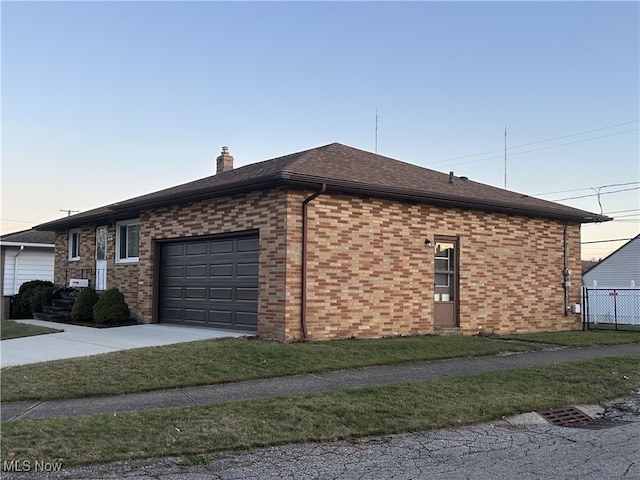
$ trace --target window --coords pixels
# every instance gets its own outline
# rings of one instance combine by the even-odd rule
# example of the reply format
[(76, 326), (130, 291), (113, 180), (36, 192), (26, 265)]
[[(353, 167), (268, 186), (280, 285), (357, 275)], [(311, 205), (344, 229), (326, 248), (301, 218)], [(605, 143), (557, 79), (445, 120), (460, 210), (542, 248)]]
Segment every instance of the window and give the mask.
[(75, 261), (80, 259), (80, 229), (73, 229), (69, 231), (68, 254), (68, 259)]
[(445, 294), (448, 299), (453, 298), (453, 284), (455, 273), (455, 260), (454, 256), (455, 248), (455, 244), (451, 242), (437, 241), (436, 243), (435, 260), (435, 280), (434, 285), (439, 290), (435, 293)]
[(116, 263), (134, 263), (139, 261), (139, 219), (118, 222), (116, 226)]

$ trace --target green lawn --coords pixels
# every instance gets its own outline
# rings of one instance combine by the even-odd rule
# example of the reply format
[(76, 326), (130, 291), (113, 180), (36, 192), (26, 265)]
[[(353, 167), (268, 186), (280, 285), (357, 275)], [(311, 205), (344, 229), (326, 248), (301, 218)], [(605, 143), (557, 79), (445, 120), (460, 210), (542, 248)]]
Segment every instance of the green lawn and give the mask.
[(283, 344), (246, 338), (209, 340), (115, 352), (95, 356), (4, 368), (1, 377), (1, 400), (5, 402), (23, 400), (44, 400), (109, 395), (239, 381), (372, 366), (421, 362), (448, 358), (495, 355), (501, 353), (534, 350), (540, 347), (509, 341), (478, 337), (421, 336), (372, 340), (349, 340), (308, 343)]
[(215, 451), (308, 441), (355, 440), (359, 437), (451, 427), (480, 423), (519, 413), (577, 404), (589, 404), (625, 396), (640, 388), (640, 373), (637, 356), (601, 359), (451, 378), (375, 388), (354, 389), (335, 393), (289, 396), (207, 406), (58, 419), (10, 422), (2, 425), (2, 460), (61, 462), (64, 467), (161, 456), (186, 455), (205, 461)]
[(283, 344), (247, 338), (209, 340), (116, 352), (95, 356), (5, 368), (0, 376), (2, 401), (41, 400), (111, 395), (294, 375), (365, 367), (379, 365), (404, 364), (460, 357), (482, 356), (539, 349), (544, 342), (575, 347), (629, 343), (640, 343), (640, 332), (587, 332), (575, 331), (516, 335), (505, 337), (451, 336), (428, 336), (393, 338), (373, 340), (346, 340), (310, 343)]
[(5, 340), (9, 339), (60, 332), (63, 330), (27, 324), (20, 323), (10, 320), (2, 320), (0, 323), (0, 340)]
[(628, 343), (640, 343), (640, 331), (567, 331), (563, 332), (547, 332), (526, 334), (522, 334), (500, 337), (527, 341), (552, 344), (557, 344), (572, 347), (586, 347), (612, 345)]

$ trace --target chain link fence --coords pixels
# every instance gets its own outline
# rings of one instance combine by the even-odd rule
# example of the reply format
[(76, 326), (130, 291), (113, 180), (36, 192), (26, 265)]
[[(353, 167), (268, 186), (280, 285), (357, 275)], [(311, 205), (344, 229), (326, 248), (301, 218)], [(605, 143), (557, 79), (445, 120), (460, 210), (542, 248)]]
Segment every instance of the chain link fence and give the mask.
[(627, 330), (640, 331), (640, 289), (622, 288), (617, 289), (591, 288), (583, 287), (583, 316), (584, 330)]

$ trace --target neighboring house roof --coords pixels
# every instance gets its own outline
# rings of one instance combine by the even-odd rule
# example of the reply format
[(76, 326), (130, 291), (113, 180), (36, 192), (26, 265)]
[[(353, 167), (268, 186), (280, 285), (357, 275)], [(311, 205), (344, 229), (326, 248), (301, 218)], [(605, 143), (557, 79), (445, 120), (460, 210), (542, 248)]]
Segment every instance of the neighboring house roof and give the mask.
[[(618, 257), (623, 254), (633, 246), (637, 247), (640, 243), (640, 234), (635, 237), (631, 239), (614, 251), (598, 262), (596, 262), (588, 268), (581, 273), (583, 277), (588, 273), (594, 271), (595, 267), (606, 266), (611, 262), (614, 257)], [(627, 262), (624, 262), (625, 267), (628, 266)], [(633, 255), (633, 251), (629, 253)], [(638, 257), (634, 257), (637, 259)]]
[(582, 275), (583, 275), (599, 262), (599, 261), (582, 260), (581, 263), (581, 267)]
[(43, 224), (36, 227), (40, 230), (52, 230), (77, 226), (91, 222), (121, 220), (136, 215), (142, 210), (283, 186), (318, 189), (324, 184), (327, 192), (337, 192), (416, 201), (443, 206), (457, 207), (579, 222), (583, 223), (607, 221), (611, 218), (521, 194), (446, 174), (333, 142), (328, 145), (256, 163), (219, 173), (212, 176)]
[(20, 246), (53, 247), (55, 242), (55, 233), (50, 231), (38, 231), (33, 229), (21, 231), (7, 234), (0, 236), (0, 244), (4, 246)]

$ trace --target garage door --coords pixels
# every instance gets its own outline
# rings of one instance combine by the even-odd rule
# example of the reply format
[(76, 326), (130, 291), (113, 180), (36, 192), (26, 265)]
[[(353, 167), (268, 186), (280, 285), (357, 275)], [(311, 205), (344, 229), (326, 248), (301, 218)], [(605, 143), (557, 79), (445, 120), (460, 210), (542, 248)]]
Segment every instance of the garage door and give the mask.
[(161, 280), (159, 317), (161, 322), (212, 327), (256, 332), (257, 326), (258, 283), (258, 236), (248, 237), (241, 237), (212, 240), (172, 242), (161, 246)]

